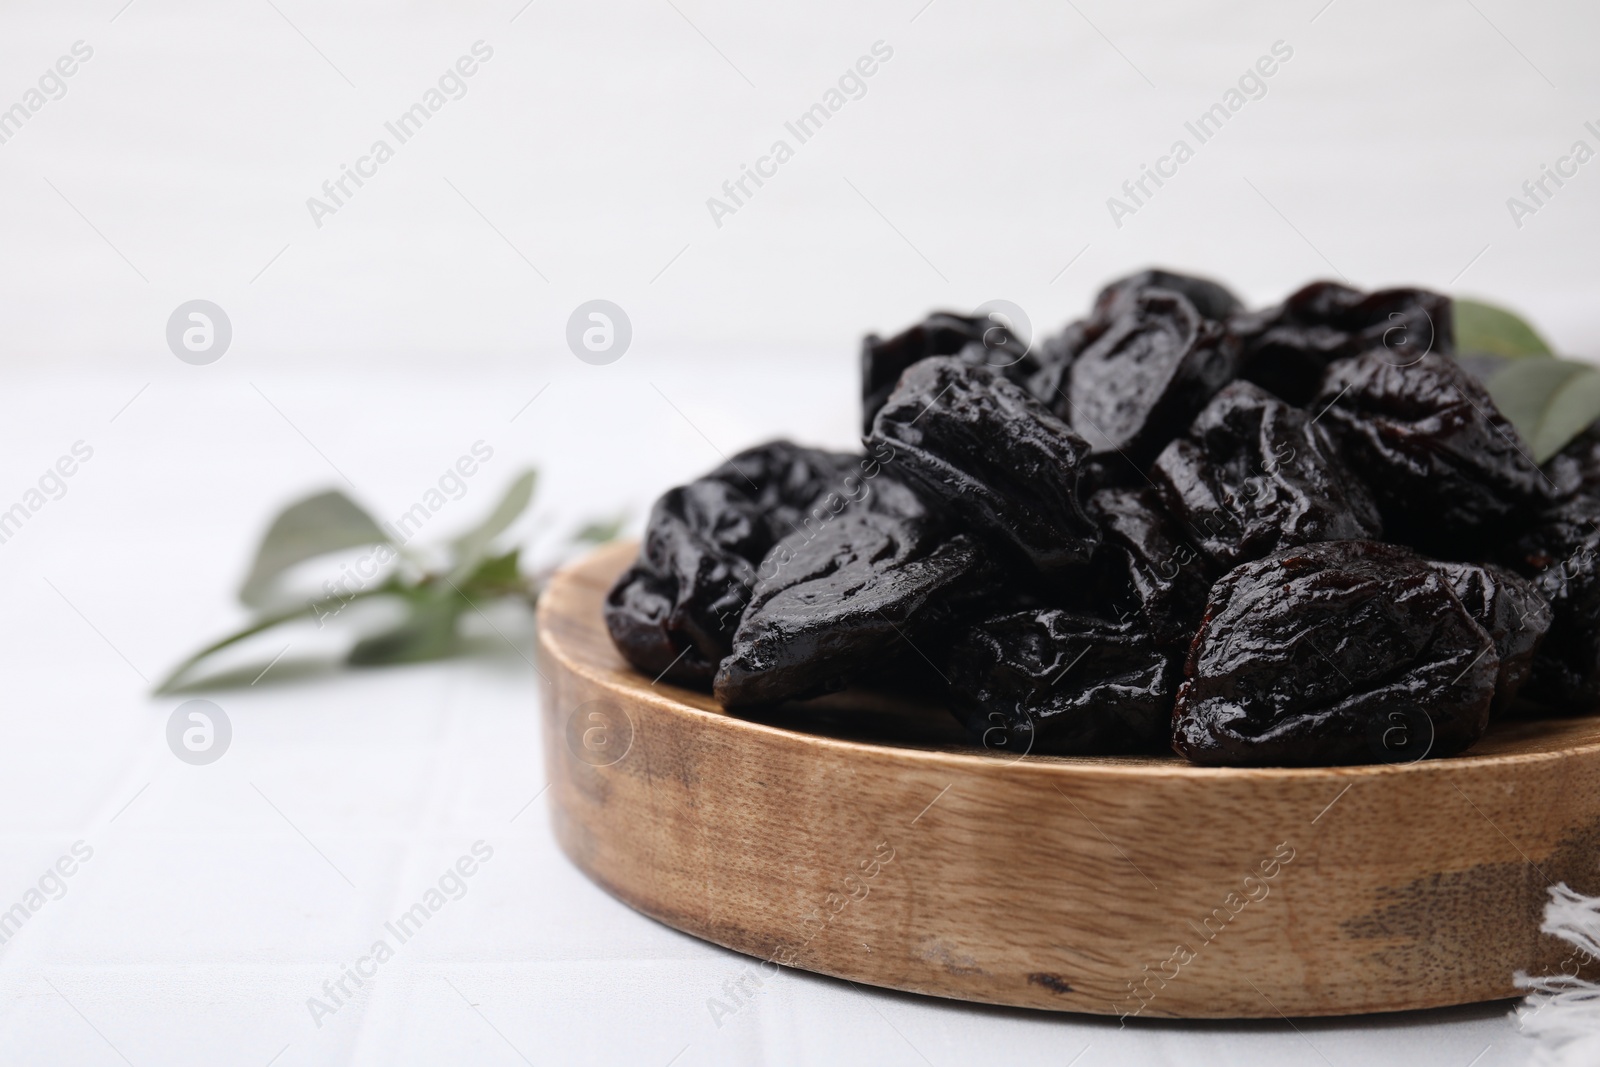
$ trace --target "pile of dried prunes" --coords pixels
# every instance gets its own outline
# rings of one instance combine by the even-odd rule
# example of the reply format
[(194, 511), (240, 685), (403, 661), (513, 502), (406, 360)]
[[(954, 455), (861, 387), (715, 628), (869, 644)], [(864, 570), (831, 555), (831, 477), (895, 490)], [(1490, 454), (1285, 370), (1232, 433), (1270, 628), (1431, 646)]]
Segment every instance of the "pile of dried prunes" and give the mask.
[(1335, 765), (1449, 756), (1469, 749), (1499, 714), (1591, 712), (1600, 706), (1600, 432), (1594, 427), (1541, 467), (1455, 352), (1450, 298), (1417, 288), (1363, 292), (1327, 281), (1308, 285), (1277, 306), (1251, 312), (1220, 284), (1153, 269), (1107, 286), (1087, 317), (1033, 346), (991, 319), (940, 313), (892, 338), (867, 337), (863, 347), (864, 453), (840, 454), (778, 441), (751, 449), (656, 502), (638, 558), (607, 595), (604, 621), (624, 658), (650, 678), (707, 689), (729, 710), (801, 700), (850, 686), (895, 690), (947, 706), (991, 750), (1048, 755), (1176, 753), (1206, 765)]

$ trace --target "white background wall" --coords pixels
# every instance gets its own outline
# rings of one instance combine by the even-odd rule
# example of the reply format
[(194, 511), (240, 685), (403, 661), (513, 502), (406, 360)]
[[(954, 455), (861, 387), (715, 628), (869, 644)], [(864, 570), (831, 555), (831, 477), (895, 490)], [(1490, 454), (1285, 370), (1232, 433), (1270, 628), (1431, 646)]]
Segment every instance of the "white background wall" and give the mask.
[[(1105, 278), (1154, 261), (1213, 272), (1259, 302), (1336, 268), (1362, 286), (1401, 281), (1445, 287), (1487, 245), (1459, 288), (1503, 297), (1529, 312), (1572, 352), (1600, 345), (1600, 326), (1587, 311), (1586, 249), (1600, 205), (1600, 166), (1587, 170), (1519, 231), (1503, 201), (1571, 144), (1599, 114), (1592, 10), (1585, 5), (1482, 0), (1394, 5), (1345, 0), (1221, 5), (904, 3), (715, 5), (694, 0), (591, 3), (313, 4), (292, 0), (157, 0), (12, 3), (4, 11), (0, 104), (8, 104), (77, 39), (95, 56), (0, 154), (8, 364), (33, 369), (70, 358), (105, 366), (166, 365), (158, 328), (178, 301), (202, 294), (228, 308), (237, 328), (234, 364), (434, 365), (448, 356), (462, 371), (528, 367), (556, 355), (567, 311), (594, 293), (621, 302), (637, 324), (641, 355), (683, 349), (739, 361), (783, 349), (836, 358), (867, 328), (894, 328), (934, 305), (968, 306), (1003, 295), (1052, 323), (1074, 314)], [(304, 202), (480, 38), (495, 56), (346, 209), (316, 229)], [(1104, 202), (1279, 39), (1295, 56), (1143, 212), (1114, 229)], [(715, 227), (704, 202), (879, 39), (895, 53), (854, 100), (737, 216)], [(452, 182), (549, 280), (541, 279), (445, 182)], [(111, 251), (46, 182), (53, 183), (146, 278)], [(904, 241), (850, 189), (849, 180), (906, 236)]]

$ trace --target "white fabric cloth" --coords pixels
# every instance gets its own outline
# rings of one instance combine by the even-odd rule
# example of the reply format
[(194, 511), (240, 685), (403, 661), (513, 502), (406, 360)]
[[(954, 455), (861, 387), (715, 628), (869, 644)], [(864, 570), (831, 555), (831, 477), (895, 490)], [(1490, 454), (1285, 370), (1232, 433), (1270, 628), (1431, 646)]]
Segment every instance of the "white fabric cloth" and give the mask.
[(1530, 992), (1518, 1011), (1519, 1028), (1540, 1043), (1533, 1062), (1550, 1067), (1583, 1067), (1600, 1059), (1600, 984), (1580, 976), (1580, 969), (1589, 969), (1600, 956), (1600, 898), (1586, 897), (1562, 883), (1550, 888), (1542, 931), (1566, 942), (1572, 948), (1554, 972), (1544, 975), (1517, 975), (1518, 986)]

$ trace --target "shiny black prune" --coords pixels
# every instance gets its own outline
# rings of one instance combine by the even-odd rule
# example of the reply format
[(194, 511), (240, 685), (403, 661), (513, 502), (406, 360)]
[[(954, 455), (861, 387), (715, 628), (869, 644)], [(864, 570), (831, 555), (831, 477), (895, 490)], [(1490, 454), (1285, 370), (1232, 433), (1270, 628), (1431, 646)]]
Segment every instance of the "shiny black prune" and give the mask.
[(849, 477), (863, 467), (862, 457), (800, 446), (784, 440), (776, 440), (742, 451), (704, 476), (703, 480), (720, 482), (746, 497), (763, 517), (772, 542), (792, 532), (822, 497), (831, 492), (851, 496), (858, 495)]
[(1348, 469), (1329, 433), (1308, 414), (1249, 382), (1234, 382), (1222, 390), (1196, 418), (1186, 434), (1170, 443), (1156, 459), (1150, 475), (1164, 504), (1202, 551), (1224, 570), (1282, 548), (1319, 541), (1380, 538), (1382, 527), (1378, 509), (1365, 485)]
[(934, 312), (923, 322), (887, 339), (868, 334), (862, 346), (863, 429), (870, 433), (876, 413), (883, 405), (906, 369), (926, 358), (955, 356), (968, 363), (998, 369), (1009, 378), (1023, 385), (1049, 365), (1069, 358), (1059, 339), (1048, 348), (1031, 349), (1028, 340), (1017, 336), (1006, 323), (992, 316), (965, 316), (947, 312)]
[(1183, 532), (1151, 489), (1107, 488), (1090, 496), (1087, 509), (1101, 526), (1102, 541), (1090, 570), (1087, 598), (1122, 623), (1138, 619), (1162, 647), (1180, 651), (1186, 650), (1200, 619), (1212, 583), (1220, 571)]
[(742, 455), (657, 502), (639, 559), (610, 592), (604, 614), (619, 649), (643, 672), (713, 689), (729, 708), (795, 701), (847, 686), (881, 686), (931, 705), (947, 698), (986, 747), (999, 752), (1128, 753), (1166, 742), (1199, 764), (1292, 765), (1387, 761), (1463, 751), (1513, 699), (1562, 711), (1600, 710), (1600, 423), (1540, 469), (1482, 388), (1490, 359), (1455, 355), (1450, 300), (1422, 289), (1358, 290), (1325, 281), (1304, 287), (1279, 306), (1250, 314), (1228, 290), (1208, 280), (1151, 269), (1107, 285), (1087, 315), (1030, 347), (1003, 316), (936, 314), (892, 338), (868, 337), (861, 352), (868, 456), (847, 457), (775, 443)]
[(909, 369), (876, 418), (868, 444), (875, 454), (891, 448), (895, 456), (885, 466), (980, 534), (1012, 547), (1041, 572), (1052, 575), (1088, 561), (1099, 534), (1078, 501), (1078, 474), (1087, 446), (1072, 430), (1017, 386), (990, 369), (947, 358), (927, 359)]
[(756, 577), (756, 566), (777, 540), (805, 523), (818, 498), (849, 494), (851, 472), (857, 457), (803, 448), (780, 440), (744, 451), (699, 480), (666, 492), (653, 507), (638, 561), (617, 580), (605, 602), (604, 617), (615, 644), (632, 665), (646, 673), (684, 685), (707, 686), (725, 654)]
[(1237, 568), (1217, 582), (1191, 649), (1174, 713), (1174, 748), (1194, 762), (1215, 765), (1312, 765), (1390, 761), (1389, 738), (1399, 728), (1411, 753), (1444, 756), (1460, 753), (1479, 739), (1487, 725), (1500, 666), (1492, 637), (1474, 619), (1438, 570), (1405, 548), (1369, 541), (1334, 541), (1287, 549)]
[(622, 574), (606, 598), (603, 615), (614, 642), (629, 662), (643, 672), (686, 685), (706, 685), (725, 650), (753, 582), (757, 547), (771, 543), (763, 516), (740, 494), (719, 482), (703, 481), (670, 490), (653, 507), (638, 562)]
[(1200, 315), (1186, 297), (1168, 290), (1146, 289), (1137, 291), (1129, 305), (1073, 365), (1067, 393), (1055, 410), (1087, 441), (1095, 454), (1114, 453), (1141, 470), (1171, 439), (1181, 432), (1219, 389), (1236, 375), (1237, 347), (1219, 324)]
[(918, 644), (927, 627), (942, 620), (971, 593), (986, 585), (990, 571), (973, 539), (947, 531), (906, 488), (880, 477), (872, 504), (846, 513), (815, 531), (805, 530), (784, 539), (764, 559), (747, 608), (714, 680), (714, 695), (727, 707), (760, 705), (813, 696), (841, 688), (899, 651), (921, 655)]
[(1554, 612), (1548, 633), (1536, 652), (1531, 672), (1521, 695), (1558, 712), (1581, 713), (1600, 707), (1600, 499), (1583, 492), (1543, 513), (1535, 524), (1504, 550), (1504, 563), (1530, 579)]
[(1054, 410), (1057, 404), (1063, 403), (1073, 363), (1098, 333), (1083, 319), (1068, 324), (1058, 333), (1047, 338), (1038, 346), (1037, 367), (1021, 383), (1033, 397), (1046, 407)]
[(951, 646), (947, 668), (955, 711), (971, 733), (993, 752), (1023, 754), (1109, 754), (1153, 751), (1166, 744), (1179, 663), (1139, 626), (1053, 608), (1027, 608), (995, 615), (965, 629)]
[(1046, 339), (1038, 348), (1037, 361), (1040, 368), (1021, 381), (1034, 397), (1070, 422), (1067, 389), (1071, 368), (1078, 356), (1130, 310), (1139, 294), (1150, 289), (1168, 290), (1183, 295), (1203, 318), (1224, 323), (1243, 308), (1239, 300), (1223, 286), (1207, 279), (1158, 269), (1149, 269), (1115, 281), (1100, 290), (1089, 318), (1070, 323), (1061, 332)]
[(1541, 593), (1526, 579), (1497, 566), (1452, 562), (1437, 562), (1432, 565), (1443, 575), (1468, 612), (1492, 637), (1500, 664), (1492, 711), (1497, 713), (1511, 706), (1531, 671), (1535, 655), (1552, 622), (1552, 609)]
[(1178, 293), (1185, 297), (1201, 316), (1211, 321), (1224, 322), (1243, 311), (1243, 305), (1235, 295), (1219, 283), (1201, 277), (1182, 274), (1161, 269), (1148, 269), (1110, 283), (1100, 291), (1094, 305), (1092, 320), (1100, 325), (1102, 330), (1131, 310), (1136, 297), (1145, 290), (1160, 289)]
[(1304, 286), (1277, 307), (1234, 316), (1228, 327), (1239, 339), (1243, 349), (1241, 375), (1294, 404), (1305, 404), (1315, 394), (1330, 363), (1376, 348), (1385, 348), (1396, 363), (1411, 362), (1429, 353), (1446, 354), (1454, 351), (1453, 318), (1449, 297), (1422, 289), (1398, 288), (1367, 293), (1325, 280)]
[(1484, 389), (1451, 358), (1428, 357), (1409, 365), (1396, 365), (1389, 350), (1379, 349), (1331, 365), (1314, 405), (1339, 440), (1344, 458), (1378, 499), (1388, 538), (1446, 558), (1478, 557), (1521, 519), (1549, 505), (1558, 494), (1554, 483), (1535, 465), (1512, 425), (1500, 414)]

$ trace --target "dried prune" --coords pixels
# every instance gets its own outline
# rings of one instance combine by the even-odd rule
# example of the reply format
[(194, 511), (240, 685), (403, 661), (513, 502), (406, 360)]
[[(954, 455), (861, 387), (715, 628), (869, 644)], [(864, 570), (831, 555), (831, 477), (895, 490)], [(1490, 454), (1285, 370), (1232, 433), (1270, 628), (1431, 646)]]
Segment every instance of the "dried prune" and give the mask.
[[(1031, 346), (1006, 312), (934, 315), (889, 339), (869, 335), (861, 350), (867, 455), (850, 457), (776, 442), (743, 454), (658, 500), (638, 559), (609, 593), (604, 612), (615, 643), (639, 670), (684, 684), (709, 686), (730, 709), (800, 700), (848, 686), (887, 689), (903, 707), (948, 702), (989, 749), (1021, 753), (1118, 753), (1167, 744), (1197, 763), (1251, 765), (1339, 764), (1452, 755), (1474, 743), (1493, 715), (1511, 706), (1600, 711), (1600, 422), (1540, 467), (1480, 383), (1499, 357), (1456, 354), (1450, 299), (1415, 287), (1368, 292), (1326, 281), (1304, 286), (1278, 306), (1252, 313), (1215, 281), (1149, 269), (1108, 284), (1085, 316)], [(797, 723), (813, 712), (795, 706), (775, 715)]]
[(964, 362), (999, 369), (1010, 379), (1024, 384), (1050, 363), (1066, 358), (1067, 353), (1059, 345), (1033, 353), (1027, 340), (1016, 336), (1006, 324), (991, 316), (964, 316), (946, 312), (934, 312), (923, 322), (887, 339), (868, 334), (862, 345), (863, 430), (870, 433), (874, 418), (906, 369), (926, 358), (958, 355)]
[(902, 486), (879, 494), (873, 506), (850, 511), (816, 531), (802, 531), (782, 540), (764, 560), (747, 609), (733, 637), (731, 653), (721, 664), (713, 684), (716, 698), (728, 707), (758, 705), (813, 696), (840, 688), (909, 643), (913, 652), (927, 625), (942, 618), (971, 591), (984, 585), (988, 571), (977, 544), (964, 534), (949, 535)]
[(1087, 508), (1100, 524), (1103, 538), (1090, 571), (1084, 599), (1112, 611), (1118, 621), (1139, 620), (1162, 647), (1185, 651), (1199, 622), (1212, 583), (1219, 572), (1213, 562), (1188, 539), (1151, 489), (1107, 488), (1091, 495)]
[(1552, 609), (1541, 593), (1526, 579), (1497, 566), (1450, 562), (1439, 562), (1432, 564), (1445, 578), (1468, 612), (1492, 637), (1499, 663), (1493, 711), (1498, 712), (1511, 706), (1530, 673), (1536, 652), (1552, 623)]
[(947, 664), (955, 712), (967, 727), (991, 751), (1019, 753), (1106, 754), (1152, 751), (1166, 742), (1179, 663), (1139, 626), (1053, 608), (1026, 608), (997, 614), (965, 629), (951, 646)]
[(1116, 453), (1141, 469), (1197, 414), (1218, 390), (1236, 375), (1237, 346), (1221, 325), (1200, 315), (1185, 296), (1168, 290), (1141, 289), (1100, 338), (1083, 351), (1073, 365), (1067, 392), (1055, 409), (1098, 453)]
[(1381, 348), (1330, 366), (1315, 405), (1337, 435), (1345, 459), (1376, 495), (1389, 538), (1447, 558), (1473, 558), (1508, 533), (1516, 520), (1552, 503), (1557, 487), (1529, 457), (1514, 427), (1500, 414), (1484, 389), (1451, 358), (1427, 357), (1410, 366), (1397, 366)]
[(619, 578), (606, 599), (604, 616), (612, 638), (627, 659), (640, 670), (683, 684), (702, 685), (708, 682), (727, 645), (754, 578), (753, 558), (760, 559), (757, 547), (770, 543), (763, 517), (738, 493), (719, 482), (703, 481), (670, 490), (653, 507), (639, 561)]
[(896, 453), (886, 466), (971, 527), (1002, 544), (1010, 545), (1043, 573), (1055, 574), (1089, 559), (1099, 534), (1078, 501), (1078, 469), (1088, 448), (1075, 433), (1019, 387), (989, 369), (948, 358), (932, 358), (911, 367), (876, 418), (868, 444), (876, 453), (886, 446)]
[(1473, 619), (1442, 574), (1407, 549), (1370, 541), (1333, 541), (1292, 548), (1236, 568), (1217, 582), (1190, 652), (1174, 715), (1174, 748), (1197, 764), (1302, 765), (1386, 761), (1383, 745), (1397, 728), (1416, 755), (1452, 756), (1479, 740), (1487, 725), (1500, 665), (1492, 637)]
[(1582, 493), (1544, 512), (1534, 525), (1511, 543), (1504, 553), (1506, 564), (1530, 579), (1554, 612), (1545, 640), (1539, 645), (1522, 695), (1557, 712), (1588, 712), (1600, 706), (1600, 499)]
[[(606, 599), (603, 615), (615, 643), (629, 661), (643, 672), (685, 685), (708, 686), (718, 663), (725, 656), (756, 577), (756, 566), (778, 539), (804, 523), (819, 497), (835, 495), (848, 504), (850, 472), (857, 458), (776, 441), (744, 451), (699, 480), (666, 492), (653, 507), (638, 561), (619, 578)], [(856, 481), (857, 497), (865, 483)]]
[(1068, 324), (1058, 333), (1047, 338), (1038, 346), (1037, 367), (1022, 383), (1030, 394), (1044, 406), (1053, 410), (1064, 396), (1073, 363), (1096, 335), (1086, 321), (1079, 320)]
[(1449, 297), (1421, 289), (1399, 288), (1367, 293), (1325, 280), (1305, 286), (1276, 307), (1258, 312), (1235, 315), (1228, 327), (1240, 340), (1243, 351), (1240, 375), (1292, 403), (1305, 404), (1316, 393), (1329, 363), (1373, 349), (1384, 349), (1395, 364), (1407, 365), (1429, 353), (1453, 353), (1453, 319)]
[(1379, 538), (1382, 528), (1378, 509), (1367, 489), (1348, 469), (1329, 434), (1307, 414), (1249, 382), (1235, 382), (1224, 388), (1196, 418), (1185, 435), (1170, 443), (1156, 459), (1150, 475), (1164, 504), (1191, 538), (1223, 571), (1281, 548), (1319, 541)]
[(763, 518), (770, 533), (769, 544), (791, 532), (828, 492), (832, 492), (855, 498), (860, 492), (851, 483), (850, 476), (863, 466), (862, 457), (800, 446), (784, 440), (776, 440), (742, 451), (704, 476), (703, 480), (720, 482), (743, 495)]
[(1132, 308), (1138, 295), (1153, 288), (1170, 291), (1183, 295), (1203, 318), (1223, 323), (1243, 308), (1238, 299), (1223, 286), (1207, 279), (1158, 269), (1148, 269), (1113, 282), (1100, 290), (1089, 318), (1071, 323), (1037, 347), (1037, 368), (1023, 380), (1015, 375), (1035, 398), (1065, 418), (1070, 410), (1067, 391), (1071, 367), (1088, 346), (1097, 340)]
[(1110, 283), (1101, 290), (1095, 301), (1092, 319), (1102, 330), (1131, 310), (1136, 297), (1145, 290), (1160, 289), (1178, 293), (1185, 297), (1201, 316), (1211, 321), (1224, 322), (1243, 311), (1243, 305), (1233, 293), (1218, 283), (1204, 278), (1158, 269), (1148, 269)]

